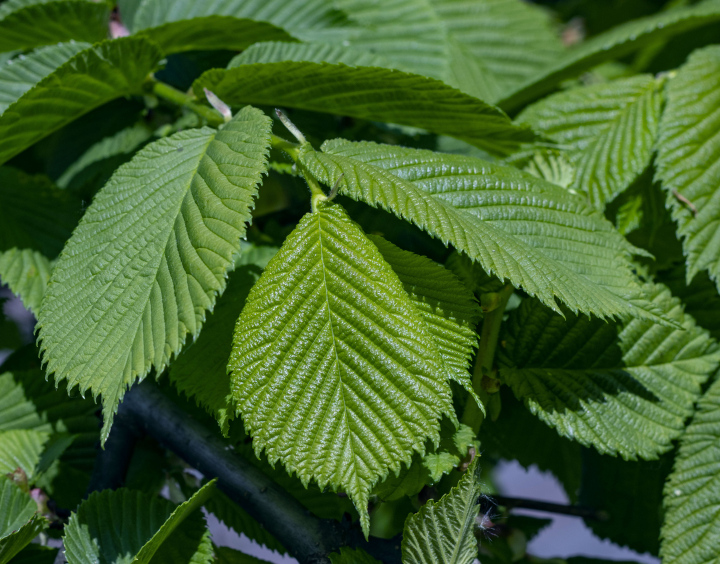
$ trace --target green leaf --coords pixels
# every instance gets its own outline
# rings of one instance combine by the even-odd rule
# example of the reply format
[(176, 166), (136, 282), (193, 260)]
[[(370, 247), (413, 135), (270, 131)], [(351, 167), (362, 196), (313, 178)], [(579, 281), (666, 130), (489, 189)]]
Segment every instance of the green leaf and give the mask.
[(15, 59), (9, 61), (0, 67), (0, 115), (14, 102), (37, 83), (81, 51), (89, 47), (89, 44), (80, 42), (68, 42), (41, 48), (28, 55), (22, 55)]
[(324, 28), (343, 23), (342, 15), (326, 0), (224, 0), (220, 2), (198, 2), (194, 0), (144, 0), (137, 9), (130, 29), (137, 31), (154, 28), (173, 22), (182, 23), (189, 20), (203, 22), (202, 18), (221, 16), (247, 19), (270, 23), (295, 35), (300, 34), (311, 38)]
[(579, 499), (579, 504), (606, 513), (606, 520), (585, 519), (587, 525), (598, 537), (610, 539), (617, 544), (629, 547), (640, 553), (648, 552), (657, 555), (659, 547), (660, 526), (662, 521), (662, 497), (663, 487), (672, 465), (673, 455), (669, 453), (653, 461), (624, 461), (619, 458), (602, 455), (591, 449), (583, 449), (583, 476)]
[(720, 552), (720, 539), (715, 532), (720, 524), (720, 516), (717, 510), (720, 499), (720, 406), (720, 380), (716, 380), (701, 399), (696, 413), (682, 438), (671, 475), (665, 485), (663, 506), (666, 512), (661, 533), (661, 556), (664, 561), (676, 564), (697, 564), (714, 562)]
[(0, 118), (0, 164), (5, 162), (39, 140), (93, 109), (116, 98), (140, 93), (143, 83), (162, 57), (158, 48), (146, 39), (129, 37), (105, 42), (77, 54), (34, 86), (7, 108)]
[(57, 256), (76, 225), (81, 214), (81, 202), (70, 194), (55, 187), (50, 180), (41, 175), (31, 176), (19, 170), (5, 166), (0, 168), (0, 251), (10, 250), (14, 247), (21, 249), (34, 249), (51, 258)]
[(409, 516), (405, 524), (402, 542), (402, 562), (422, 564), (471, 564), (478, 555), (477, 544), (474, 534), (474, 522), (479, 510), (478, 499), (480, 492), (480, 474), (478, 458), (476, 458), (457, 486), (436, 502), (430, 501), (423, 506), (418, 513)]
[(41, 515), (36, 513), (30, 520), (19, 529), (8, 536), (0, 539), (0, 564), (5, 564), (11, 561), (12, 558), (24, 548), (31, 543), (34, 538), (46, 528), (48, 523), (46, 518)]
[(35, 405), (27, 396), (21, 383), (16, 382), (13, 373), (7, 372), (0, 375), (0, 432), (13, 429), (33, 429), (43, 431), (50, 431), (51, 427), (45, 419), (39, 414)]
[[(720, 191), (720, 141), (717, 132), (720, 127), (720, 47), (714, 46), (694, 52), (683, 67), (667, 83), (667, 105), (662, 117), (658, 142), (657, 175), (667, 193), (667, 202), (678, 225), (677, 232), (683, 241), (683, 248), (686, 258), (688, 284), (701, 270), (708, 270), (711, 278), (720, 289)], [(687, 205), (688, 200), (697, 213)]]
[[(179, 561), (163, 559), (169, 550), (180, 553), (186, 562), (199, 562), (194, 556), (196, 552), (206, 553), (208, 543), (205, 539), (205, 521), (199, 509), (212, 493), (215, 485), (214, 480), (200, 489), (186, 502), (178, 506), (165, 499), (122, 488), (114, 491), (106, 490), (91, 494), (70, 517), (63, 538), (66, 558), (69, 564), (91, 564), (95, 562), (144, 564)], [(115, 534), (107, 535), (108, 522), (113, 524)], [(166, 543), (171, 543), (169, 549), (164, 547)], [(172, 534), (180, 530), (184, 534)]]
[(172, 22), (156, 27), (138, 31), (138, 35), (147, 37), (159, 45), (165, 54), (169, 54), (194, 50), (212, 50), (217, 49), (242, 50), (259, 41), (294, 41), (293, 37), (283, 30), (269, 23), (229, 16), (214, 15)]
[(592, 318), (568, 315), (563, 319), (535, 301), (526, 300), (511, 314), (501, 339), (507, 345), (505, 365), (500, 372), (501, 378), (536, 416), (565, 436), (587, 446), (593, 446), (601, 453), (621, 456), (626, 459), (653, 459), (672, 447), (672, 443), (682, 432), (686, 418), (691, 415), (702, 384), (720, 363), (720, 348), (683, 310), (679, 300), (672, 298), (668, 290), (659, 285), (648, 285), (649, 294), (666, 316), (679, 324), (681, 328), (662, 326), (643, 320), (633, 320), (620, 327)]
[(379, 236), (368, 236), (397, 275), (429, 330), (448, 370), (448, 377), (458, 382), (474, 396), (469, 375), (469, 364), (477, 344), (476, 326), (481, 317), (481, 311), (474, 297), (462, 284), (453, 273), (425, 257), (403, 250)]
[(389, 62), (380, 54), (365, 51), (327, 43), (296, 43), (274, 42), (262, 42), (253, 45), (231, 60), (227, 68), (233, 68), (248, 64), (267, 63), (274, 63), (286, 61), (342, 64), (350, 66), (374, 66), (389, 67)]
[(431, 78), (375, 67), (350, 67), (340, 64), (286, 61), (288, 62), (248, 64), (226, 70), (214, 69), (203, 74), (194, 85), (195, 93), (201, 98), (203, 87), (207, 87), (228, 104), (239, 105), (250, 103), (279, 105), (423, 128), (436, 133), (447, 134), (494, 153), (502, 154), (513, 151), (521, 142), (533, 140), (534, 134), (528, 129), (514, 125), (507, 116), (494, 107)]
[(361, 549), (354, 549), (347, 547), (342, 547), (339, 552), (335, 552), (328, 555), (329, 559), (332, 564), (380, 564), (380, 562)]
[(105, 2), (92, 2), (85, 0), (60, 0), (25, 5), (5, 6), (6, 10), (0, 13), (0, 52), (18, 49), (27, 49), (72, 40), (94, 43), (107, 38), (108, 34), (109, 8)]
[(24, 306), (37, 315), (41, 302), (46, 290), (52, 266), (50, 261), (39, 252), (28, 249), (21, 250), (14, 248), (8, 251), (0, 252), (0, 274), (3, 284), (7, 284), (11, 291), (22, 299)]
[(159, 374), (181, 348), (188, 334), (198, 336), (206, 311), (213, 308), (217, 294), (225, 289), (227, 271), (231, 268), (253, 206), (258, 183), (265, 171), (270, 132), (270, 119), (256, 109), (247, 106), (219, 131), (208, 128), (187, 130), (149, 144), (128, 163), (119, 168), (105, 187), (97, 194), (55, 266), (38, 318), (44, 358), (57, 383), (67, 379), (69, 388), (79, 385), (81, 393), (91, 389), (94, 397), (102, 393), (104, 420), (102, 440), (107, 438), (113, 414), (127, 387), (154, 367)]
[[(5, 476), (0, 476), (0, 562), (7, 562), (16, 552), (20, 550), (39, 532), (38, 527), (46, 521), (36, 514), (38, 508), (36, 502), (26, 493), (21, 490), (18, 486)], [(35, 533), (23, 544), (22, 542), (30, 531)]]
[(641, 293), (626, 255), (633, 250), (607, 221), (590, 207), (564, 190), (514, 169), (470, 157), (367, 143), (354, 143), (337, 140), (323, 144), (323, 153), (305, 149), (300, 156), (301, 163), (321, 182), (331, 186), (343, 175), (340, 193), (386, 210), (416, 225), (480, 263), (484, 270), (521, 288), (557, 311), (556, 296), (574, 311), (591, 312), (601, 316), (626, 315), (645, 315), (644, 311), (628, 303)]
[(13, 472), (18, 468), (22, 469), (31, 481), (35, 478), (35, 469), (39, 461), (45, 445), (49, 438), (49, 433), (36, 430), (27, 430), (13, 429), (0, 432), (0, 474), (5, 474)]
[(641, 75), (630, 78), (572, 89), (546, 98), (526, 110), (518, 117), (518, 121), (527, 123), (537, 130), (562, 145), (577, 170), (571, 188), (586, 195), (594, 206), (601, 209), (634, 182), (650, 163), (657, 134), (661, 110), (661, 82), (650, 75)]
[(230, 406), (231, 394), (231, 382), (226, 368), (232, 345), (233, 328), (241, 312), (251, 288), (258, 278), (261, 270), (251, 267), (242, 267), (230, 275), (227, 289), (208, 318), (199, 338), (185, 349), (172, 364), (169, 371), (169, 378), (179, 391), (192, 398), (217, 420), (224, 435), (228, 434), (230, 421), (236, 417)]
[(426, 438), (437, 442), (441, 414), (453, 415), (450, 394), (438, 350), (397, 277), (376, 248), (338, 205), (330, 205), (305, 216), (271, 261), (252, 290), (236, 326), (233, 349), (228, 367), (232, 371), (233, 395), (258, 455), (265, 448), (271, 464), (279, 460), (306, 483), (314, 478), (323, 489), (326, 485), (346, 491), (360, 514), (366, 536), (369, 525), (367, 505), (371, 487), (391, 471), (398, 472), (402, 463), (409, 463), (414, 452), (424, 452)]
[[(496, 100), (522, 83), (541, 69), (548, 67), (563, 55), (564, 47), (552, 27), (548, 13), (535, 5), (518, 0), (429, 0), (444, 25), (450, 40), (466, 53), (465, 61), (475, 61), (481, 68), (478, 77), (483, 83), (490, 83), (490, 87), (483, 85), (486, 90), (475, 90), (484, 100)], [(466, 66), (462, 65), (459, 74), (467, 74)]]
[(720, 21), (720, 2), (716, 0), (707, 0), (698, 5), (669, 11), (627, 22), (590, 39), (557, 60), (553, 66), (548, 69), (543, 69), (499, 102), (499, 106), (508, 112), (516, 111), (524, 105), (552, 91), (564, 80), (577, 76), (584, 71), (607, 61), (618, 59), (648, 44), (667, 39), (675, 35)]

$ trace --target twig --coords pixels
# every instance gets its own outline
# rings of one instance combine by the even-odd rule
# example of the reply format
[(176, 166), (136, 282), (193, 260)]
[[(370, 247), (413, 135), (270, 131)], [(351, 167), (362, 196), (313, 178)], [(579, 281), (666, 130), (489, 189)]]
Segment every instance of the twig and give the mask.
[(576, 516), (599, 521), (605, 521), (608, 517), (606, 513), (595, 509), (582, 506), (558, 504), (536, 500), (510, 497), (498, 495), (493, 495), (488, 498), (493, 504), (503, 506), (509, 509), (516, 508), (521, 508), (541, 511), (558, 514)]
[(250, 463), (235, 454), (215, 430), (209, 430), (191, 418), (179, 407), (165, 397), (155, 384), (147, 381), (130, 389), (120, 407), (150, 436), (154, 438), (208, 478), (218, 477), (218, 487), (245, 510), (284, 545), (301, 564), (329, 564), (327, 555), (345, 545), (362, 548), (387, 564), (400, 564), (400, 544), (397, 539), (364, 541), (359, 526), (315, 517), (283, 489)]

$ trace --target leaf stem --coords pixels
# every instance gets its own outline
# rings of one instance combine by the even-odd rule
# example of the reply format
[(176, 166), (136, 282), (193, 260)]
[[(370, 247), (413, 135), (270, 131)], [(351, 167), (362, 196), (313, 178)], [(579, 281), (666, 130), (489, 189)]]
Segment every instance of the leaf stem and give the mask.
[[(489, 397), (483, 386), (483, 378), (493, 372), (495, 352), (497, 347), (502, 320), (507, 303), (514, 290), (512, 285), (508, 284), (500, 290), (495, 301), (496, 305), (492, 310), (485, 313), (482, 327), (480, 340), (473, 370), (472, 384), (473, 388), (480, 398), (484, 401)], [(462, 417), (462, 422), (472, 427), (477, 434), (485, 416), (472, 398), (468, 397)]]
[(223, 116), (216, 110), (210, 107), (197, 103), (197, 99), (193, 96), (182, 92), (167, 84), (155, 79), (151, 79), (151, 90), (156, 96), (179, 106), (184, 107), (192, 111), (207, 121), (209, 125), (217, 127), (225, 123)]

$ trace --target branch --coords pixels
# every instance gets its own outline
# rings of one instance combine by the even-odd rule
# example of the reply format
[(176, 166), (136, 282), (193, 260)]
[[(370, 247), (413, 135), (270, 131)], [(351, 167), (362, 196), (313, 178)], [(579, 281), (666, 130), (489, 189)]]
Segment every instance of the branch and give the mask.
[(595, 509), (582, 506), (558, 504), (536, 500), (510, 497), (498, 495), (491, 495), (488, 500), (494, 505), (506, 506), (508, 509), (519, 508), (530, 509), (552, 513), (582, 517), (588, 519), (600, 521), (606, 521), (608, 517), (606, 513)]
[(145, 382), (129, 390), (119, 409), (129, 415), (144, 431), (208, 478), (218, 478), (218, 487), (245, 510), (284, 545), (301, 564), (329, 564), (328, 554), (346, 545), (361, 548), (389, 564), (400, 564), (400, 543), (396, 540), (375, 539), (368, 543), (362, 537), (359, 527), (330, 520), (322, 520), (314, 516), (283, 489), (250, 463), (233, 452), (215, 430), (208, 430), (162, 394), (156, 385), (150, 382)]

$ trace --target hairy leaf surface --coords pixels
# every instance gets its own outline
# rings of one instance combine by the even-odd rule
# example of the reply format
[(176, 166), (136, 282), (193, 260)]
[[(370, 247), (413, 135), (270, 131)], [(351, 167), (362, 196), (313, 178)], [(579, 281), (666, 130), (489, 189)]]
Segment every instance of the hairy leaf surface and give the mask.
[(34, 52), (9, 61), (0, 67), (0, 115), (4, 112), (10, 104), (14, 102), (37, 83), (82, 50), (91, 46), (87, 43), (79, 42), (68, 42), (41, 48)]
[(555, 89), (560, 83), (604, 62), (620, 58), (650, 43), (669, 38), (677, 34), (720, 21), (720, 0), (708, 0), (695, 6), (673, 10), (630, 21), (588, 40), (559, 59), (553, 66), (538, 73), (498, 103), (505, 111), (513, 111)]
[[(199, 509), (212, 493), (216, 481), (212, 481), (199, 490), (186, 502), (178, 506), (167, 500), (140, 492), (122, 488), (114, 491), (108, 490), (93, 493), (71, 516), (64, 535), (65, 556), (69, 564), (91, 564), (96, 562), (144, 564), (177, 561), (165, 559), (169, 549), (173, 554), (179, 549), (184, 558), (197, 552), (206, 553), (208, 541), (204, 539), (205, 521)], [(114, 534), (106, 535), (108, 523), (114, 523)], [(204, 558), (199, 561), (209, 562), (210, 558)], [(165, 544), (176, 545), (166, 548)]]
[(650, 163), (656, 139), (661, 110), (660, 82), (648, 74), (630, 78), (573, 89), (546, 98), (524, 111), (518, 118), (562, 145), (577, 170), (572, 188), (587, 195), (591, 203), (599, 209), (632, 184)]
[(233, 395), (258, 454), (265, 449), (271, 464), (280, 459), (289, 472), (295, 472), (305, 482), (316, 479), (321, 488), (327, 485), (346, 491), (358, 510), (366, 536), (369, 528), (367, 505), (371, 487), (391, 471), (398, 472), (402, 463), (409, 463), (414, 452), (424, 452), (426, 438), (437, 442), (441, 414), (453, 415), (449, 391), (438, 350), (403, 286), (377, 249), (339, 206), (331, 205), (305, 216), (271, 261), (252, 290), (236, 326), (233, 349), (228, 367), (232, 370)]
[(0, 51), (8, 51), (18, 49), (27, 49), (72, 40), (94, 43), (107, 38), (109, 12), (107, 4), (103, 2), (92, 2), (85, 0), (64, 0), (3, 7), (7, 8), (0, 13)]
[(402, 547), (403, 562), (411, 562), (419, 564), (471, 564), (478, 555), (477, 544), (474, 533), (475, 519), (479, 511), (478, 498), (480, 494), (480, 472), (478, 458), (476, 458), (456, 487), (436, 502), (430, 501), (423, 506), (418, 513), (408, 516), (403, 532)]
[[(667, 106), (662, 116), (658, 144), (657, 175), (668, 192), (667, 201), (678, 227), (677, 232), (683, 241), (683, 248), (686, 258), (688, 284), (701, 270), (707, 270), (719, 289), (720, 287), (720, 47), (712, 46), (695, 52), (667, 85)], [(691, 208), (677, 197), (676, 193), (691, 203), (697, 211), (697, 216)]]
[(100, 105), (119, 97), (139, 93), (143, 82), (163, 57), (155, 45), (142, 38), (123, 38), (111, 41), (107, 41), (76, 55), (38, 83), (7, 108), (0, 117), (0, 164), (5, 162), (39, 140)]
[(503, 167), (475, 158), (368, 143), (354, 143), (337, 140), (323, 144), (323, 153), (308, 150), (301, 154), (301, 162), (321, 181), (330, 186), (343, 175), (340, 192), (353, 198), (387, 210), (411, 222), (480, 263), (485, 270), (539, 298), (548, 306), (557, 309), (556, 296), (573, 310), (591, 312), (601, 316), (626, 315), (643, 315), (644, 311), (625, 301), (637, 298), (640, 292), (626, 256), (632, 249), (607, 221), (580, 200), (560, 188), (509, 167)]
[(526, 300), (510, 316), (505, 332), (500, 338), (507, 343), (505, 367), (500, 370), (502, 378), (533, 413), (564, 436), (587, 446), (593, 446), (600, 452), (632, 459), (639, 457), (651, 460), (672, 447), (671, 442), (680, 435), (700, 393), (700, 386), (720, 364), (720, 348), (683, 310), (681, 305), (663, 286), (649, 286), (654, 303), (683, 328), (666, 327), (643, 320), (630, 321), (620, 328), (597, 319), (567, 315), (565, 320), (535, 301)]
[(661, 534), (661, 557), (666, 561), (678, 564), (701, 564), (714, 562), (720, 552), (720, 539), (715, 532), (720, 524), (720, 516), (717, 510), (720, 499), (720, 404), (720, 380), (716, 380), (699, 402), (697, 411), (681, 440), (673, 470), (665, 486), (664, 499), (665, 518)]
[(194, 84), (196, 95), (201, 96), (203, 87), (207, 87), (227, 103), (237, 105), (250, 103), (279, 105), (417, 127), (456, 137), (493, 153), (503, 154), (511, 151), (524, 141), (531, 141), (535, 135), (528, 129), (514, 125), (505, 114), (488, 104), (452, 88), (437, 80), (394, 70), (374, 67), (350, 67), (340, 64), (286, 61), (288, 62), (247, 64), (225, 70), (216, 69), (205, 72)]
[(254, 108), (246, 107), (219, 131), (208, 128), (187, 130), (149, 144), (128, 163), (120, 167), (92, 203), (55, 266), (38, 319), (43, 353), (49, 374), (54, 372), (56, 382), (67, 380), (69, 389), (78, 384), (82, 393), (90, 389), (94, 397), (102, 393), (104, 417), (103, 440), (107, 437), (113, 414), (127, 387), (138, 378), (143, 379), (153, 365), (159, 373), (181, 348), (188, 334), (197, 336), (207, 311), (214, 306), (216, 295), (224, 290), (226, 276), (245, 230), (261, 175), (265, 172), (271, 120)]

